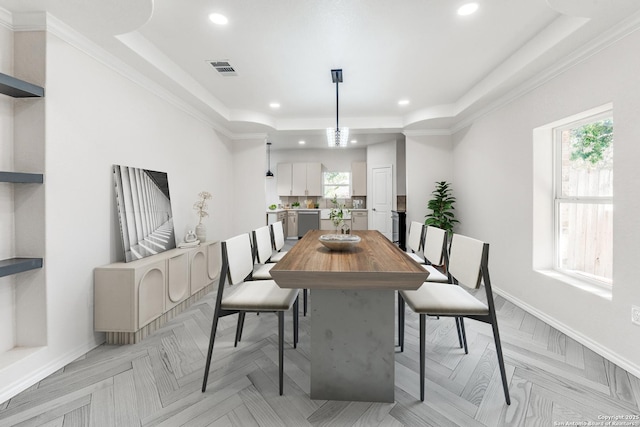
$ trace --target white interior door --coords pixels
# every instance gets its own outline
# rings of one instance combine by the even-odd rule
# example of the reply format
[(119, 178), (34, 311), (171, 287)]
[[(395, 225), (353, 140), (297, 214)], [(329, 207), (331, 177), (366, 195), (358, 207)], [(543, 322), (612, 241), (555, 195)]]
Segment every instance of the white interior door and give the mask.
[(371, 188), (372, 196), (371, 200), (370, 229), (374, 229), (379, 231), (391, 241), (392, 235), (392, 221), (391, 217), (392, 203), (392, 165), (386, 166), (378, 166), (372, 167), (371, 184)]

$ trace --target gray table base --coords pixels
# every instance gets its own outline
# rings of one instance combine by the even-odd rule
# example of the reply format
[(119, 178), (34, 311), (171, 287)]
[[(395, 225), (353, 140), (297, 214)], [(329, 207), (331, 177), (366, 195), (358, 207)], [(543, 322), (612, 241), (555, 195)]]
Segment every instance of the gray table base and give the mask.
[(311, 318), (311, 378), (310, 395), (311, 399), (353, 401), (394, 402), (394, 384), (395, 380), (394, 363), (394, 304), (395, 290), (334, 290), (312, 289)]

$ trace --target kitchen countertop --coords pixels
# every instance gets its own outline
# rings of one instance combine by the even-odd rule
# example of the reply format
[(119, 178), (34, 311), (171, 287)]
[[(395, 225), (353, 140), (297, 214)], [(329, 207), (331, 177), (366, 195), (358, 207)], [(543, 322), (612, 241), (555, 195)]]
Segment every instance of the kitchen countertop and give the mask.
[[(284, 208), (282, 209), (277, 209), (273, 210), (267, 209), (266, 212), (268, 214), (275, 214), (280, 212), (297, 211), (318, 211), (318, 212), (324, 209), (333, 209), (331, 208), (317, 208), (313, 209), (305, 208), (290, 208), (286, 209)], [(349, 210), (353, 212), (365, 212), (369, 210), (365, 208), (356, 209), (350, 208), (349, 208), (343, 208)]]

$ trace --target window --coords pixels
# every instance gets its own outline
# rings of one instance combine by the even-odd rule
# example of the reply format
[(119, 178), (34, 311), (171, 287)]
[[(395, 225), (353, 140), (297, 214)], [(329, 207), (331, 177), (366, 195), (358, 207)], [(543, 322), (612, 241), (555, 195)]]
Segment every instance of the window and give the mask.
[(342, 199), (351, 197), (350, 184), (350, 180), (351, 176), (350, 172), (323, 172), (323, 197), (332, 199), (336, 198)]
[(554, 219), (555, 241), (555, 269), (570, 275), (611, 285), (612, 281), (613, 249), (613, 151), (614, 141), (612, 111), (571, 123), (554, 129), (555, 158), (554, 156), (554, 196), (555, 212)]

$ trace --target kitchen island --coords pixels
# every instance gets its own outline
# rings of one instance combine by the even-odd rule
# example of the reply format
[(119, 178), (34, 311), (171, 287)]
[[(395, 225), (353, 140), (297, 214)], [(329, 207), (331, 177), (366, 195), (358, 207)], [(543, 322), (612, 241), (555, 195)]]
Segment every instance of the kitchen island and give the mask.
[(311, 385), (310, 394), (312, 399), (394, 402), (394, 309), (395, 291), (399, 289), (417, 289), (426, 280), (428, 273), (377, 231), (358, 231), (353, 233), (361, 237), (361, 242), (347, 251), (330, 251), (317, 240), (326, 232), (315, 230), (307, 233), (271, 271), (271, 275), (281, 288), (310, 288), (314, 299), (311, 305)]

